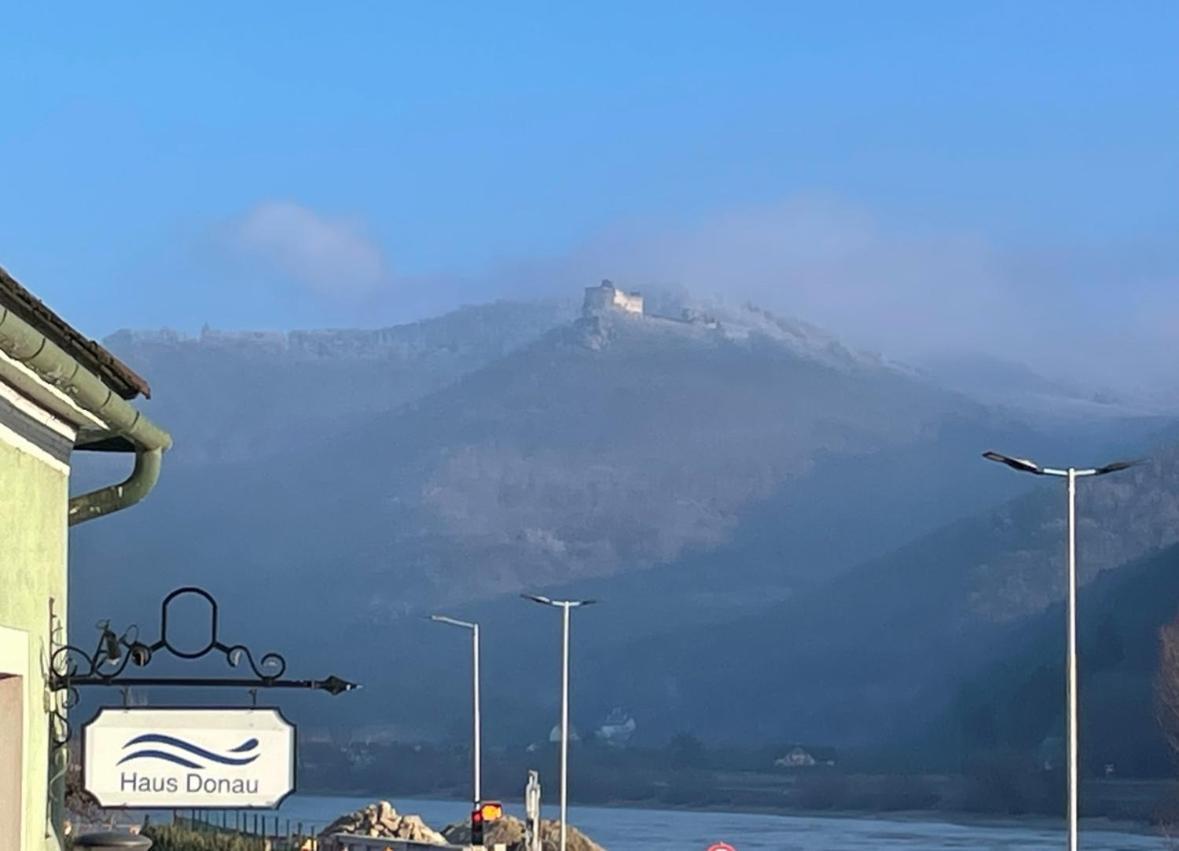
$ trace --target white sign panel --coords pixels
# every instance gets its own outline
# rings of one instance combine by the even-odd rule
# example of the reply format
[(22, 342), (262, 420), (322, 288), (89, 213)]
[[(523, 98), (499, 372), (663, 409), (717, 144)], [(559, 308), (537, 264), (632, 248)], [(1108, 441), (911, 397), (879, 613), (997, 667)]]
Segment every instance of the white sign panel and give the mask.
[(165, 808), (275, 808), (294, 788), (295, 760), (295, 728), (274, 708), (217, 709), (139, 708), (120, 709), (104, 708), (84, 729), (83, 785), (104, 807)]

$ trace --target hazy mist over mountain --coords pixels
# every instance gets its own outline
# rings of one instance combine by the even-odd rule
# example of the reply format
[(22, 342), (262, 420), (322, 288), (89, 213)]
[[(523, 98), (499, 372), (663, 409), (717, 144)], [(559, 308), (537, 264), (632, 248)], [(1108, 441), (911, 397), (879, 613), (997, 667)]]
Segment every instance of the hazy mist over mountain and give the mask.
[[(617, 705), (629, 706), (649, 732), (687, 728), (706, 738), (869, 742), (910, 731), (917, 701), (926, 720), (944, 709), (963, 673), (988, 662), (987, 640), (1051, 606), (1062, 592), (1059, 497), (981, 462), (980, 450), (996, 445), (1031, 454), (1139, 454), (1165, 447), (1150, 466), (1083, 492), (1084, 582), (1176, 541), (1170, 420), (989, 359), (947, 360), (941, 371), (895, 364), (848, 347), (817, 327), (752, 306), (734, 307), (654, 290), (645, 316), (582, 314), (574, 301), (496, 302), (382, 330), (294, 332), (288, 334), (119, 332), (106, 343), (170, 390), (146, 405), (154, 417), (179, 423), (168, 477), (137, 514), (79, 530), (74, 557), (82, 589), (131, 572), (141, 580), (101, 613), (81, 594), (76, 621), (142, 610), (191, 575), (226, 600), (267, 601), (241, 628), (286, 637), (298, 656), (322, 662), (379, 653), (391, 667), (366, 671), (363, 696), (316, 713), (428, 737), (448, 734), (432, 710), (438, 695), (402, 696), (396, 721), (381, 709), (399, 679), (463, 663), (422, 629), (420, 617), (441, 606), (477, 615), (499, 648), (488, 712), (507, 712), (515, 694), (551, 706), (526, 648), (544, 645), (546, 618), (524, 618), (518, 592), (541, 590), (600, 597), (604, 603), (579, 623), (580, 709), (587, 723)], [(545, 719), (526, 709), (496, 723), (499, 737), (528, 739)], [(115, 545), (133, 519), (141, 523), (132, 553)], [(461, 678), (438, 687), (460, 699)], [(868, 714), (882, 720), (869, 736), (862, 726)]]

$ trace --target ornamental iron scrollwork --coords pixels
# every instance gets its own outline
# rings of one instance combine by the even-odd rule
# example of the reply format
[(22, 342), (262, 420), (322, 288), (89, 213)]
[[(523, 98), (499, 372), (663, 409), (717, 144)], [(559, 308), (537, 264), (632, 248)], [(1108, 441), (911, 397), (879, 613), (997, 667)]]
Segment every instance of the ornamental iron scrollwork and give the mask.
[[(51, 690), (65, 694), (55, 702), (53, 732), (54, 744), (60, 747), (71, 738), (66, 713), (79, 702), (77, 688), (85, 686), (114, 686), (126, 690), (133, 687), (232, 687), (253, 690), (264, 688), (285, 688), (319, 690), (335, 695), (360, 687), (334, 675), (321, 680), (296, 680), (283, 678), (287, 668), (286, 658), (276, 652), (268, 652), (256, 659), (253, 652), (243, 644), (226, 644), (219, 636), (219, 607), (213, 596), (202, 588), (189, 586), (175, 589), (161, 603), (159, 638), (149, 643), (141, 639), (139, 627), (133, 624), (119, 636), (107, 620), (98, 622), (99, 639), (92, 653), (72, 644), (58, 645), (50, 655), (49, 685)], [(187, 650), (176, 645), (169, 637), (169, 606), (184, 597), (203, 599), (209, 606), (209, 635), (206, 643), (197, 650)], [(230, 667), (251, 675), (235, 677), (192, 677), (127, 675), (130, 667), (142, 669), (164, 656), (190, 661), (219, 654)]]

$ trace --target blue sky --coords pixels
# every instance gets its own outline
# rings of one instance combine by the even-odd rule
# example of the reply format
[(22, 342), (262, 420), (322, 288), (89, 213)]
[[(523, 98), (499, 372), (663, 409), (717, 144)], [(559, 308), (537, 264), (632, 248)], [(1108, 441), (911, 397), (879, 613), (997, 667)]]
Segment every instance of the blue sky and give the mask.
[[(463, 302), (564, 291), (603, 276), (753, 299), (832, 327), (855, 342), (886, 350), (963, 343), (1053, 362), (1065, 358), (1046, 341), (1069, 323), (1146, 358), (1145, 342), (1179, 331), (1179, 7), (1172, 3), (431, 3), (92, 5), (9, 9), (1, 56), (0, 262), (68, 318), (96, 336), (123, 327), (287, 328), (401, 322)], [(1003, 310), (1025, 318), (998, 333), (988, 313)]]

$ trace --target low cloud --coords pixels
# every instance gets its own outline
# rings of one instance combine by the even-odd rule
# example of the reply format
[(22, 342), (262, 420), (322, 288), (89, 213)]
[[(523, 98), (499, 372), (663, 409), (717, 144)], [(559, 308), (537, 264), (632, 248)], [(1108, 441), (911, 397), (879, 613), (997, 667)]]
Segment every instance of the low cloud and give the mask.
[(439, 269), (423, 276), (399, 276), (395, 290), (385, 255), (357, 222), (329, 217), (296, 203), (272, 201), (259, 204), (233, 223), (232, 242), (272, 276), (319, 295), (315, 310), (328, 309), (322, 297), (333, 296), (334, 321), (375, 324), (405, 321), (442, 312), (460, 304), (501, 298), (580, 297), (580, 288), (606, 278), (636, 289), (685, 293), (699, 300), (746, 301), (821, 326), (848, 344), (919, 364), (958, 354), (986, 355), (1027, 365), (1046, 375), (1097, 388), (1121, 387), (1137, 397), (1179, 393), (1166, 356), (1179, 326), (1179, 242), (1155, 234), (1105, 240), (1014, 240), (925, 218), (901, 218), (839, 198), (803, 195), (772, 204), (734, 209), (679, 222), (630, 220), (616, 223), (551, 257), (517, 257), (476, 275), (455, 275)]
[(328, 217), (298, 203), (287, 201), (266, 201), (256, 205), (232, 224), (230, 235), (234, 248), (252, 261), (263, 265), (272, 276), (296, 283), (321, 296), (344, 297), (361, 297), (370, 295), (384, 288), (390, 280), (389, 265), (381, 248), (367, 235), (359, 223), (347, 219)]
[(968, 233), (915, 231), (887, 226), (865, 210), (826, 199), (801, 199), (778, 205), (730, 212), (684, 227), (627, 236), (605, 236), (600, 244), (586, 247), (587, 260), (616, 267), (619, 277), (683, 288), (698, 294), (750, 300), (829, 328), (861, 345), (892, 352), (961, 341), (964, 330), (975, 336), (995, 324), (995, 314), (1010, 294), (993, 248), (981, 237)]
[(526, 291), (546, 287), (574, 288), (607, 277), (627, 287), (685, 292), (698, 298), (747, 301), (824, 327), (854, 345), (901, 356), (1001, 335), (1014, 288), (1004, 274), (1002, 257), (988, 241), (975, 233), (892, 227), (864, 208), (831, 199), (807, 197), (773, 205), (735, 210), (672, 226), (633, 222), (616, 225), (575, 247), (564, 257), (514, 264), (496, 271), (493, 287), (519, 286)]
[(1017, 244), (946, 223), (902, 221), (838, 199), (805, 196), (772, 205), (734, 210), (675, 225), (628, 222), (598, 234), (557, 259), (520, 263), (496, 271), (494, 288), (529, 291), (557, 285), (565, 291), (608, 277), (625, 286), (685, 291), (697, 297), (747, 301), (821, 326), (852, 345), (913, 362), (952, 353), (976, 353), (1024, 363), (1049, 375), (1084, 379), (1087, 384), (1120, 384), (1130, 375), (1139, 383), (1157, 383), (1163, 370), (1158, 356), (1179, 321), (1179, 251), (1163, 240), (1141, 239), (1079, 244)]

